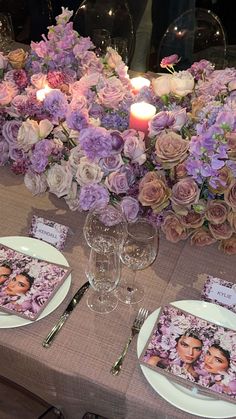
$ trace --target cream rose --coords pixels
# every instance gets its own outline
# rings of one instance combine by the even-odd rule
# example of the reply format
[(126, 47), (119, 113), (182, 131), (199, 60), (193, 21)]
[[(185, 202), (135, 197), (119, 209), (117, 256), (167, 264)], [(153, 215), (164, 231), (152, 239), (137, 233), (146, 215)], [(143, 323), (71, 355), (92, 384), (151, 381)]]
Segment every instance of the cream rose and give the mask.
[(174, 213), (170, 211), (166, 213), (163, 224), (162, 224), (161, 228), (165, 235), (167, 239), (173, 243), (176, 243), (181, 240), (185, 240), (188, 236), (186, 228), (182, 225), (180, 218)]
[(153, 210), (153, 211), (158, 213), (162, 211), (166, 207), (169, 205), (169, 198), (171, 194), (171, 190), (167, 186), (164, 181), (153, 172), (151, 176), (149, 172), (144, 177), (140, 183), (139, 188), (139, 192), (138, 199), (143, 206), (150, 206)]
[(236, 255), (236, 234), (233, 234), (229, 239), (223, 240), (220, 243), (219, 248), (221, 251), (222, 249), (224, 253), (230, 255)]
[(49, 189), (49, 191), (53, 193), (59, 198), (63, 196), (68, 195), (71, 189), (72, 179), (73, 178), (71, 168), (67, 162), (63, 165), (55, 164), (48, 170), (47, 175), (47, 181)]
[(216, 242), (216, 239), (213, 237), (208, 229), (204, 227), (201, 227), (195, 231), (191, 237), (191, 244), (194, 245), (202, 247), (208, 245), (210, 245)]
[(168, 74), (167, 74), (165, 75), (164, 75), (152, 80), (152, 87), (154, 92), (156, 96), (160, 97), (165, 95), (169, 95), (171, 90), (171, 82), (172, 75)]
[(162, 164), (163, 168), (169, 169), (175, 166), (181, 162), (187, 157), (189, 146), (189, 142), (185, 140), (178, 134), (172, 131), (167, 132), (163, 132), (158, 136), (156, 141), (155, 148), (156, 158), (158, 162)]
[(236, 180), (234, 180), (229, 187), (225, 192), (224, 195), (224, 199), (227, 204), (235, 210), (236, 210)]
[(98, 183), (102, 180), (103, 174), (103, 173), (100, 167), (96, 163), (92, 162), (89, 161), (86, 157), (82, 157), (78, 165), (76, 173), (75, 178), (79, 185), (82, 186), (87, 185), (91, 183)]
[(27, 152), (31, 149), (33, 145), (43, 138), (46, 138), (52, 130), (53, 128), (53, 124), (48, 120), (43, 120), (38, 123), (38, 122), (34, 120), (29, 119), (25, 121), (24, 121), (19, 129), (17, 137), (17, 141), (20, 148)]
[(194, 86), (194, 78), (189, 71), (181, 71), (173, 74), (170, 81), (171, 91), (174, 95), (182, 97), (186, 96), (188, 94), (193, 92)]
[(108, 47), (107, 50), (107, 52), (105, 56), (105, 60), (109, 66), (110, 67), (113, 69), (117, 68), (120, 65), (122, 61), (122, 57), (117, 53), (117, 51), (110, 47)]
[(21, 48), (20, 48), (13, 51), (9, 52), (8, 57), (7, 55), (9, 61), (11, 65), (14, 69), (21, 69), (24, 67), (26, 60), (28, 56), (28, 52), (25, 51)]
[(210, 224), (208, 226), (213, 237), (217, 240), (222, 240), (230, 238), (233, 232), (229, 223), (227, 221), (225, 222), (217, 225), (208, 223)]
[(188, 177), (180, 180), (173, 186), (172, 190), (172, 194), (171, 199), (173, 207), (174, 206), (180, 207), (185, 206), (189, 207), (190, 206), (197, 203), (199, 199), (200, 191), (197, 184), (192, 178)]
[(205, 214), (207, 220), (212, 224), (216, 224), (216, 225), (224, 223), (226, 221), (229, 210), (229, 208), (226, 203), (220, 200), (210, 200), (212, 201), (208, 201)]
[(31, 172), (27, 172), (24, 177), (24, 182), (26, 186), (30, 191), (33, 195), (36, 195), (44, 193), (47, 189), (46, 175), (44, 174), (39, 174), (41, 175)]

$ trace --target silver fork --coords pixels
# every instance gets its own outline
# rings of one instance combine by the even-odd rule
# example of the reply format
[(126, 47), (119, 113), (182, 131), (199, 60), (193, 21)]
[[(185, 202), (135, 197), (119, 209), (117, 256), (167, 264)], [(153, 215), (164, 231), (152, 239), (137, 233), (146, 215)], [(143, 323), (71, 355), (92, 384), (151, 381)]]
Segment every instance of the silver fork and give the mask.
[(117, 360), (113, 365), (110, 371), (111, 375), (117, 375), (120, 373), (123, 362), (128, 350), (130, 344), (134, 336), (139, 333), (140, 330), (149, 313), (145, 308), (140, 308), (131, 328), (131, 334), (121, 354)]

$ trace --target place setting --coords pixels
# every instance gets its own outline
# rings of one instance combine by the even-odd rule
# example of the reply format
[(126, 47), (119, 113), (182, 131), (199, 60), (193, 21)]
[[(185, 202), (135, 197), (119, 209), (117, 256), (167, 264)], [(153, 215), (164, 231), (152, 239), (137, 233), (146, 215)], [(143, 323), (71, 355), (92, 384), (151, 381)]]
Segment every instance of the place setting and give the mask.
[[(8, 205), (15, 215), (19, 206), (19, 226), (16, 220), (9, 221), (9, 234), (0, 238), (0, 329), (19, 328), (14, 335), (20, 340), (21, 326), (30, 335), (30, 324), (40, 330), (40, 337), (31, 351), (48, 362), (48, 371), (53, 365), (53, 382), (73, 381), (78, 383), (78, 395), (84, 383), (88, 395), (93, 385), (93, 391), (104, 392), (104, 406), (111, 399), (111, 407), (117, 401), (114, 395), (127, 401), (127, 406), (119, 405), (121, 418), (129, 404), (128, 391), (137, 379), (141, 388), (149, 389), (158, 407), (159, 396), (175, 409), (204, 418), (228, 418), (236, 416), (236, 288), (232, 274), (236, 249), (236, 120), (235, 113), (236, 69), (215, 70), (214, 64), (205, 60), (193, 63), (187, 70), (176, 71), (182, 59), (175, 53), (161, 59), (160, 66), (164, 73), (129, 76), (130, 45), (123, 35), (101, 27), (93, 28), (93, 38), (80, 36), (75, 27), (74, 13), (65, 7), (40, 42), (32, 42), (29, 51), (19, 49), (0, 53), (1, 165), (6, 171), (0, 188), (6, 199), (3, 220), (7, 217)], [(184, 278), (192, 278), (197, 271), (196, 289), (187, 283), (190, 298), (185, 298), (184, 288), (178, 287), (182, 271)], [(34, 214), (28, 226), (30, 210), (39, 202), (40, 213), (56, 215), (49, 219)], [(58, 316), (47, 317), (47, 330), (41, 330), (45, 318), (57, 310)], [(148, 401), (140, 399), (148, 414), (153, 410)], [(73, 246), (67, 248), (67, 237), (73, 233)], [(29, 236), (10, 235), (14, 231), (21, 232), (27, 230)], [(65, 225), (59, 224), (60, 210), (63, 214)], [(55, 352), (60, 355), (61, 365), (56, 364)], [(72, 224), (77, 225), (76, 232), (69, 230)], [(13, 183), (22, 176), (22, 185)], [(13, 206), (12, 191), (16, 192)], [(167, 294), (171, 288), (171, 302)], [(164, 407), (160, 414), (168, 414)], [(76, 405), (68, 402), (69, 409)], [(82, 8), (81, 17), (87, 12)]]

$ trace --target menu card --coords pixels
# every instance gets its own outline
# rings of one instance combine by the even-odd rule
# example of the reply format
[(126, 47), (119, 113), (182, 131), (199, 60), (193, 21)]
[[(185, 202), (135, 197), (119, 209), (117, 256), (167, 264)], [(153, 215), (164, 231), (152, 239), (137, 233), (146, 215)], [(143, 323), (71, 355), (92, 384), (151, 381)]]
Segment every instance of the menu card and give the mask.
[(166, 305), (160, 312), (151, 334), (140, 357), (140, 362), (144, 365), (188, 387), (192, 388), (196, 391), (206, 393), (219, 399), (223, 399), (236, 403), (236, 330), (232, 330), (203, 319), (171, 305)]
[(37, 319), (40, 314), (44, 309), (59, 288), (71, 272), (71, 268), (58, 264), (50, 262), (30, 256), (10, 248), (0, 243), (0, 310), (32, 320)]

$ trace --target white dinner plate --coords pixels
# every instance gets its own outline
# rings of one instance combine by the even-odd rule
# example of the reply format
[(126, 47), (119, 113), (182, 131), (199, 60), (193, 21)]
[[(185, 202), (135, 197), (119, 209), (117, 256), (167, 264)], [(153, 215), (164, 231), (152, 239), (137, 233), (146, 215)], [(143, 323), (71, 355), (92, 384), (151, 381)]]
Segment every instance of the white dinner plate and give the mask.
[[(141, 365), (142, 371), (147, 380), (156, 392), (171, 404), (180, 409), (189, 413), (197, 415), (206, 418), (230, 418), (236, 416), (236, 404), (216, 399), (197, 393), (196, 388), (192, 391), (178, 384), (148, 367)], [(171, 303), (171, 304), (192, 314), (215, 323), (235, 330), (236, 320), (236, 315), (232, 312), (218, 305), (196, 300), (184, 300)], [(139, 358), (151, 333), (161, 308), (157, 308), (145, 321), (138, 335), (137, 348)]]
[[(0, 243), (5, 245), (18, 251), (37, 258), (64, 265), (69, 267), (69, 265), (66, 259), (60, 251), (51, 245), (47, 243), (40, 240), (28, 237), (13, 236), (11, 237), (0, 237)], [(53, 311), (59, 306), (66, 296), (69, 290), (71, 282), (71, 275), (69, 275), (45, 308), (40, 315), (35, 321), (42, 319)], [(30, 324), (34, 321), (27, 319), (14, 315), (2, 312), (0, 312), (0, 328), (10, 328), (22, 326)]]

